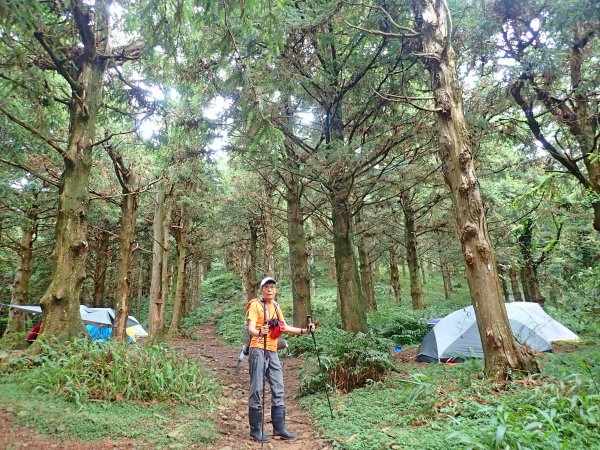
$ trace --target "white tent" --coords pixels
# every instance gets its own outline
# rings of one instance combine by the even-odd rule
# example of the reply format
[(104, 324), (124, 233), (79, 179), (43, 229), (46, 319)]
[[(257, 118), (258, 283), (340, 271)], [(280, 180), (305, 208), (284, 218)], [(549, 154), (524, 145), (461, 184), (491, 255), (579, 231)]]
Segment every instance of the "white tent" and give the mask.
[[(424, 338), (417, 354), (417, 361), (443, 361), (451, 359), (471, 357), (483, 357), (483, 349), (473, 307), (471, 306), (454, 312), (439, 321)], [(548, 351), (552, 349), (551, 342), (577, 342), (579, 339), (577, 335), (548, 315), (537, 303), (523, 302), (505, 303), (506, 309), (512, 331), (516, 339), (521, 343), (527, 344), (536, 352)]]

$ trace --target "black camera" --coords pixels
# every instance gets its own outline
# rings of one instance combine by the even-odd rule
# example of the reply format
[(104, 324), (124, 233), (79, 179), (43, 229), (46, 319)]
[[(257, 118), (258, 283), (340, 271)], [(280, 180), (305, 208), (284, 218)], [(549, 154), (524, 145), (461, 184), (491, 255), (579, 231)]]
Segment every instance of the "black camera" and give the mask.
[(270, 319), (267, 323), (268, 326), (271, 330), (279, 326), (280, 320), (275, 318), (276, 319)]

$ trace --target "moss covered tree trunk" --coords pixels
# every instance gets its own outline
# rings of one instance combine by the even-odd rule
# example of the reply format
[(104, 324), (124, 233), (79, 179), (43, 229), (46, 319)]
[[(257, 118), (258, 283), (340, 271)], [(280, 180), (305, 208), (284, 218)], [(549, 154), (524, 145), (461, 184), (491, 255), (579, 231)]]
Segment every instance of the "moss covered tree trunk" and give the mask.
[(135, 224), (138, 206), (137, 177), (133, 167), (121, 172), (121, 178), (123, 182), (123, 196), (121, 202), (121, 213), (120, 250), (118, 284), (115, 309), (116, 313), (115, 324), (114, 322), (112, 337), (118, 340), (124, 340), (126, 336), (127, 319), (130, 313), (131, 305), (131, 301), (130, 297), (132, 281), (132, 271), (133, 249), (135, 234)]
[[(25, 216), (26, 222), (21, 228), (21, 237), (19, 243), (18, 250), (19, 264), (15, 272), (11, 302), (12, 304), (21, 305), (29, 305), (29, 287), (33, 258), (33, 245), (35, 238), (38, 214), (35, 203), (30, 207), (26, 209)], [(25, 312), (14, 309), (9, 309), (7, 326), (4, 335), (17, 332), (25, 332)]]
[(342, 329), (351, 332), (367, 332), (367, 322), (362, 297), (358, 271), (353, 243), (354, 239), (352, 227), (352, 215), (347, 197), (342, 191), (335, 189), (330, 196), (332, 208), (332, 214), (335, 264), (342, 325)]
[(539, 366), (533, 354), (515, 340), (511, 330), (500, 291), (493, 251), (489, 237), (478, 180), (476, 176), (470, 141), (463, 114), (461, 89), (457, 76), (454, 51), (450, 42), (451, 24), (448, 6), (445, 0), (411, 0), (420, 37), (420, 55), (430, 74), (436, 112), (436, 129), (439, 139), (439, 153), (442, 163), (445, 180), (450, 189), (462, 247), (471, 297), (483, 346), (485, 361), (485, 375), (502, 381), (515, 372), (539, 372)]
[[(84, 329), (79, 310), (81, 287), (85, 277), (85, 264), (88, 250), (87, 233), (89, 201), (89, 182), (92, 163), (92, 151), (96, 130), (97, 119), (103, 96), (104, 77), (108, 64), (109, 28), (108, 9), (103, 1), (96, 1), (93, 16), (87, 6), (74, 2), (72, 6), (73, 20), (82, 39), (81, 56), (77, 63), (77, 70), (68, 69), (63, 61), (55, 60), (57, 71), (64, 77), (71, 87), (69, 130), (66, 148), (61, 153), (65, 166), (60, 179), (58, 213), (56, 225), (56, 242), (52, 257), (54, 270), (49, 286), (41, 300), (44, 326), (37, 342), (49, 336), (64, 340), (83, 333)], [(34, 35), (53, 60), (57, 58), (53, 48), (51, 38), (39, 29)]]
[(367, 237), (367, 231), (360, 212), (355, 215), (356, 226), (358, 230), (359, 236), (357, 240), (357, 245), (360, 273), (360, 283), (364, 308), (366, 312), (378, 310), (375, 298), (374, 281), (371, 259), (371, 254)]
[(517, 276), (517, 272), (515, 268), (511, 266), (509, 269), (509, 277), (514, 301), (523, 301), (523, 299), (519, 286), (519, 282)]
[(98, 236), (95, 248), (96, 258), (94, 276), (93, 296), (92, 303), (94, 307), (104, 307), (105, 287), (106, 278), (109, 256), (110, 234), (104, 230), (99, 230), (99, 236)]
[(185, 312), (185, 300), (186, 268), (188, 249), (188, 239), (189, 229), (191, 225), (191, 218), (189, 209), (189, 205), (184, 203), (181, 207), (180, 212), (180, 226), (176, 234), (177, 244), (176, 283), (173, 304), (173, 311), (171, 323), (169, 329), (169, 334), (173, 335), (178, 332), (181, 319)]
[(390, 280), (392, 288), (394, 293), (395, 302), (398, 306), (402, 303), (400, 277), (398, 267), (397, 246), (393, 245), (390, 249)]
[(444, 291), (445, 299), (448, 300), (451, 298), (452, 286), (451, 276), (447, 257), (444, 251), (444, 245), (442, 241), (442, 235), (438, 233), (437, 239), (439, 259), (443, 282)]
[(400, 197), (402, 209), (404, 214), (405, 224), (404, 228), (405, 232), (406, 262), (407, 261), (410, 283), (410, 289), (413, 309), (423, 309), (425, 306), (422, 297), (422, 293), (419, 276), (419, 267), (417, 249), (417, 240), (414, 213), (411, 200), (411, 193), (408, 191), (403, 191)]

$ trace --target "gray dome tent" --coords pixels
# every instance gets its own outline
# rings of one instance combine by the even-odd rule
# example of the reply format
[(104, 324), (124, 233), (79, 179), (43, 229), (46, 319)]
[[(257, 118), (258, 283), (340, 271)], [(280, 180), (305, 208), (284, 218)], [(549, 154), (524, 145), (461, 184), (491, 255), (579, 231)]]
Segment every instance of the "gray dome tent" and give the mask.
[[(417, 361), (432, 362), (442, 362), (452, 360), (460, 360), (471, 357), (483, 358), (483, 349), (473, 307), (471, 306), (454, 312), (439, 321), (424, 338), (417, 354)], [(552, 350), (551, 341), (575, 342), (579, 340), (578, 336), (548, 315), (537, 303), (524, 302), (506, 303), (505, 305), (511, 328), (516, 339), (532, 348), (536, 352), (543, 352)]]

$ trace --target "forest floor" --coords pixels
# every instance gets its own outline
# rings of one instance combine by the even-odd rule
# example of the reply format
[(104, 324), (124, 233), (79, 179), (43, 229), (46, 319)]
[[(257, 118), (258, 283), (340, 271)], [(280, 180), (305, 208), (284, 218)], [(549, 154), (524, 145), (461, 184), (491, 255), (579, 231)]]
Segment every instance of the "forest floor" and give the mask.
[[(196, 339), (176, 339), (172, 344), (181, 352), (195, 358), (201, 356), (207, 363), (209, 369), (215, 372), (224, 394), (218, 400), (214, 415), (217, 431), (220, 436), (218, 441), (208, 446), (194, 447), (210, 450), (226, 450), (259, 449), (261, 445), (249, 437), (247, 392), (249, 381), (247, 358), (243, 361), (239, 375), (235, 372), (240, 349), (221, 343), (217, 337), (215, 325), (212, 321), (199, 327), (195, 333)], [(277, 438), (263, 445), (265, 449), (313, 450), (330, 448), (328, 443), (318, 438), (312, 421), (295, 399), (299, 386), (299, 373), (302, 363), (301, 359), (281, 357), (286, 391), (285, 398), (288, 430), (298, 433), (299, 437), (295, 440), (288, 441)], [(77, 449), (87, 450), (124, 449), (141, 448), (135, 441), (127, 439), (107, 439), (89, 443), (78, 441), (62, 441), (45, 434), (17, 425), (14, 416), (10, 411), (0, 408), (0, 449)], [(265, 431), (270, 435), (272, 431), (269, 406), (265, 412)], [(269, 389), (267, 384), (265, 404), (270, 405)]]

